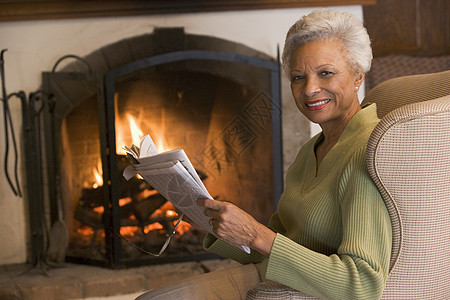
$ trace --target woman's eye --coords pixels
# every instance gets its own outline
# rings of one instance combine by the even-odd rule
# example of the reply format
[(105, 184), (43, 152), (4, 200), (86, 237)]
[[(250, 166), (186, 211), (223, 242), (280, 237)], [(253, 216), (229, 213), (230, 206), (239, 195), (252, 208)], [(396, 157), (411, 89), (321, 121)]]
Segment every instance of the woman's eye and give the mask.
[(297, 75), (292, 77), (292, 81), (296, 81), (300, 80), (304, 78), (305, 77), (301, 75)]
[(332, 72), (328, 71), (321, 71), (319, 74), (322, 76), (327, 76), (333, 74)]

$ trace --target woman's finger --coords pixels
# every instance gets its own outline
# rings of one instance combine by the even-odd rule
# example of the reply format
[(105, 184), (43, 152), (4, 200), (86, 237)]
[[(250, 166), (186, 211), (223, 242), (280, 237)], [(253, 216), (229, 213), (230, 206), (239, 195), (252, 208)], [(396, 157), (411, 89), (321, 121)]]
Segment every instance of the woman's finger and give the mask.
[(217, 215), (217, 211), (211, 209), (205, 208), (204, 212), (202, 213), (206, 216), (212, 218), (217, 217), (218, 213)]
[(222, 201), (207, 199), (198, 199), (197, 201), (198, 205), (214, 210), (221, 210), (227, 203)]

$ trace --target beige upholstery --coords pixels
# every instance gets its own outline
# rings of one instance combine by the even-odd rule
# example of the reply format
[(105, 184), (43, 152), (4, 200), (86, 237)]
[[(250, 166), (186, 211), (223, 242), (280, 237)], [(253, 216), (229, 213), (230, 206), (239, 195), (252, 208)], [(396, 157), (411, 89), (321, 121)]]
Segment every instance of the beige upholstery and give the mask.
[[(384, 116), (373, 132), (369, 141), (366, 157), (369, 172), (381, 193), (390, 214), (393, 230), (393, 244), (391, 260), (391, 270), (382, 299), (450, 299), (450, 71), (426, 75), (409, 76), (386, 81), (372, 90), (375, 94), (369, 93), (365, 100), (376, 100), (383, 114), (391, 104), (386, 103), (398, 102), (402, 103), (429, 100), (400, 107)], [(405, 91), (401, 96), (394, 88), (396, 84)], [(432, 100), (430, 98), (442, 95), (443, 91), (447, 96)], [(380, 91), (382, 87), (387, 87), (390, 93)], [(427, 89), (423, 90), (423, 82), (429, 84)]]
[(381, 83), (368, 92), (362, 103), (362, 104), (371, 103), (377, 103), (378, 118), (381, 118), (389, 112), (404, 105), (416, 102), (420, 102), (435, 99), (450, 94), (450, 70), (441, 72), (417, 75), (413, 75), (394, 78)]
[(318, 299), (318, 298), (307, 295), (279, 283), (271, 281), (266, 281), (268, 282), (263, 282), (259, 284), (254, 288), (249, 291), (246, 298), (248, 300), (266, 299), (275, 300), (291, 300), (314, 299)]
[[(393, 241), (390, 272), (382, 299), (450, 299), (450, 71), (438, 73), (408, 76), (392, 79), (382, 83), (369, 92), (363, 102), (377, 103), (379, 117), (383, 117), (371, 135), (366, 155), (368, 170), (381, 193), (390, 214), (393, 230)], [(261, 283), (247, 294), (247, 299), (315, 299), (275, 282)]]

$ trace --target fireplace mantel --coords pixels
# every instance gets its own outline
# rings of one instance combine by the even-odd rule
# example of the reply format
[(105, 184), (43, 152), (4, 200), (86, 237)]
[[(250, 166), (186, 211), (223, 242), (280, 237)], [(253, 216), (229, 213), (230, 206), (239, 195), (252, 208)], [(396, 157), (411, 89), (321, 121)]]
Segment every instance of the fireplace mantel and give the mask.
[(0, 22), (6, 21), (57, 19), (96, 17), (126, 16), (137, 15), (149, 15), (175, 13), (227, 11), (266, 9), (296, 8), (303, 7), (337, 6), (344, 5), (371, 5), (376, 4), (376, 0), (248, 0), (244, 1), (240, 0), (222, 0), (218, 1), (202, 0), (185, 1), (183, 0), (154, 0), (150, 1), (138, 0), (119, 0), (115, 1), (105, 0), (94, 1), (84, 0), (65, 0), (61, 1), (39, 0), (27, 0), (23, 1), (0, 1)]

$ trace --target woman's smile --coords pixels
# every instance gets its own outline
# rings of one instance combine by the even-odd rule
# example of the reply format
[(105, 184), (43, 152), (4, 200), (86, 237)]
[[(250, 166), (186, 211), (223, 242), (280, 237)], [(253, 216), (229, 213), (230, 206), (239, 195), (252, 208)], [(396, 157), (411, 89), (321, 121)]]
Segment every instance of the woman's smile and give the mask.
[(321, 100), (309, 101), (305, 102), (305, 106), (311, 111), (320, 110), (324, 108), (331, 100), (329, 99), (325, 99)]

